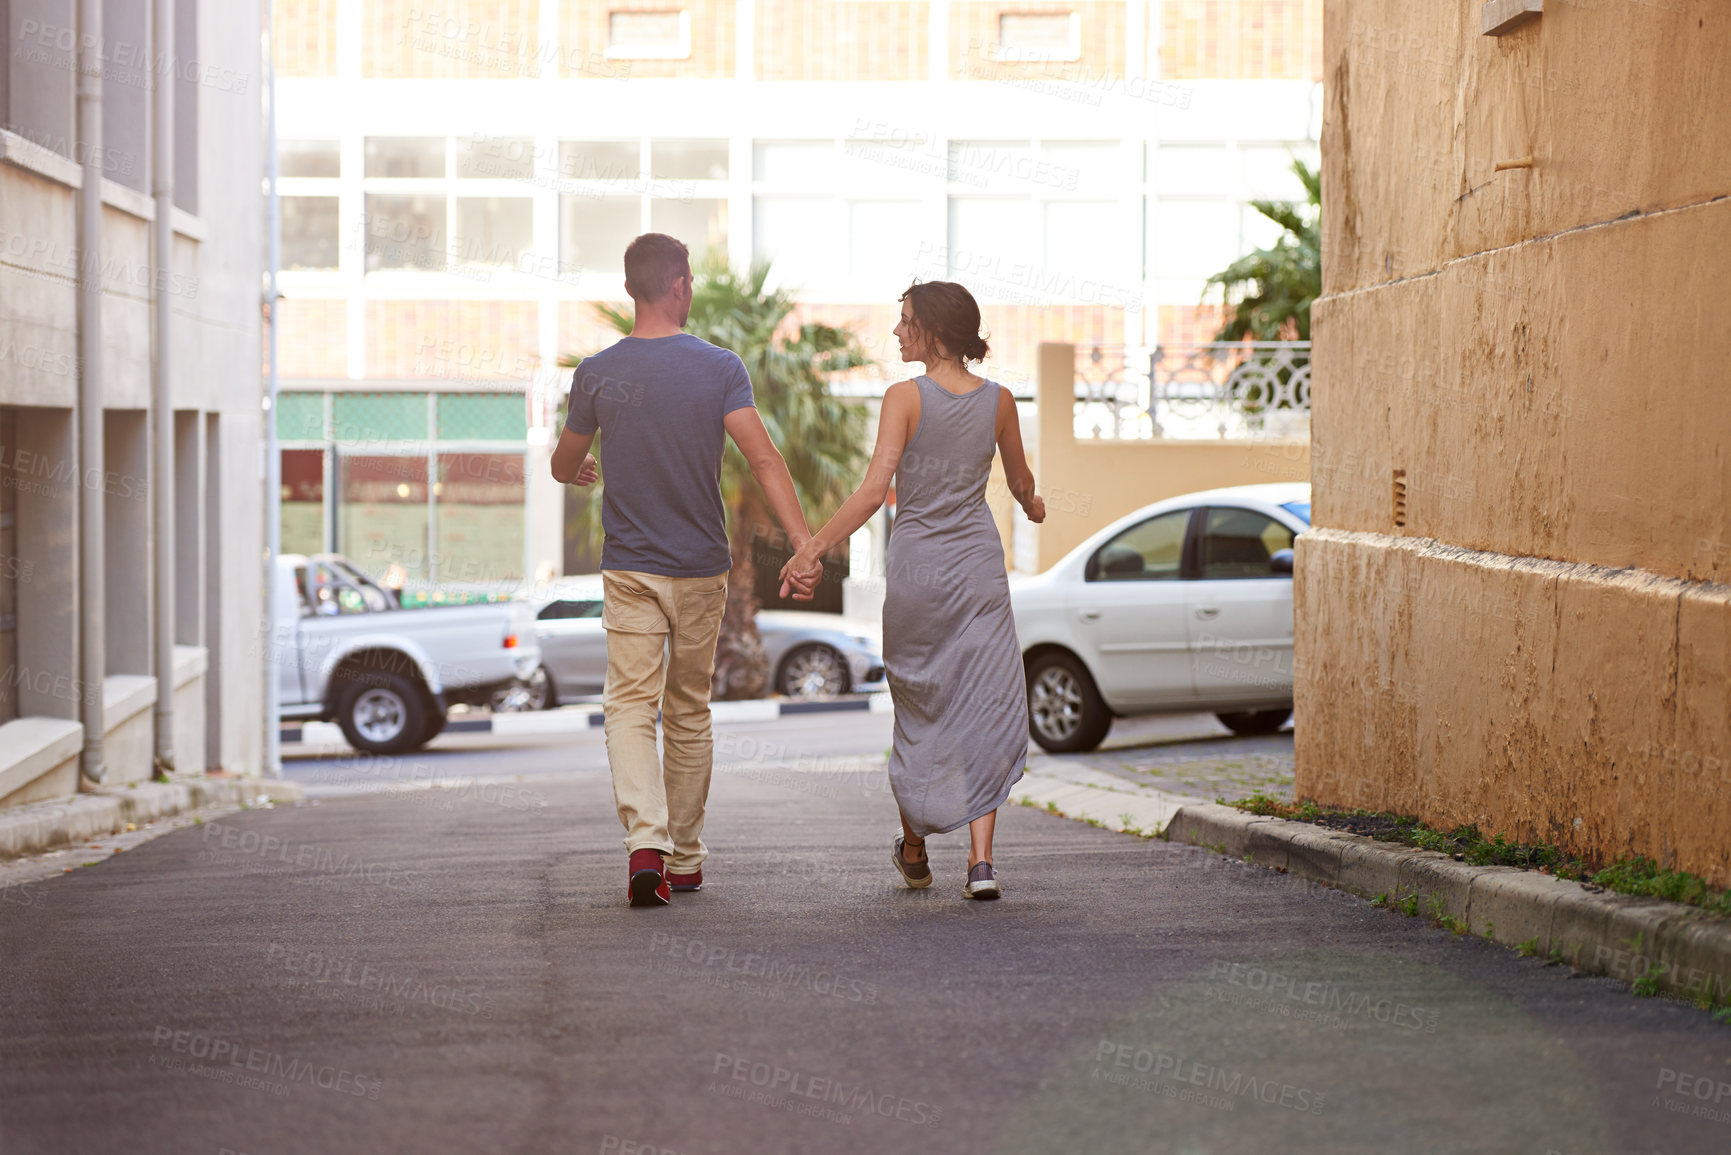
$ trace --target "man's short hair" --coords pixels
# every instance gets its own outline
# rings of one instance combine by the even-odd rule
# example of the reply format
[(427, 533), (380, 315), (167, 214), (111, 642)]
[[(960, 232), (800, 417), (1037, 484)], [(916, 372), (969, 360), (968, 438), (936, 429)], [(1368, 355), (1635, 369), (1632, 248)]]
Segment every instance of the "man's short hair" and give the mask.
[(690, 274), (689, 251), (685, 244), (672, 236), (660, 233), (646, 233), (635, 238), (626, 248), (624, 256), (625, 286), (628, 293), (635, 301), (658, 301), (670, 291), (675, 280)]

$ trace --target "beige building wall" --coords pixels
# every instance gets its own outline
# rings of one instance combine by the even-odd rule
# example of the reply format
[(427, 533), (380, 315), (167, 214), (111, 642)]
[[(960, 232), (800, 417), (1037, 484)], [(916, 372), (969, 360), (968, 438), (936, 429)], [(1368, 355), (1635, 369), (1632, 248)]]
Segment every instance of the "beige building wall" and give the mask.
[(1723, 387), (1731, 340), (1720, 300), (1731, 253), (1730, 24), (1715, 0), (1549, 5), (1543, 16), (1499, 37), (1481, 35), (1479, 0), (1407, 4), (1329, 1), (1324, 34), (1328, 99), (1324, 135), (1324, 295), (1314, 313), (1314, 532), (1300, 539), (1296, 591), (1298, 792), (1305, 798), (1414, 813), (1430, 823), (1547, 840), (1599, 861), (1639, 853), (1731, 884), (1731, 466), (1731, 396)]

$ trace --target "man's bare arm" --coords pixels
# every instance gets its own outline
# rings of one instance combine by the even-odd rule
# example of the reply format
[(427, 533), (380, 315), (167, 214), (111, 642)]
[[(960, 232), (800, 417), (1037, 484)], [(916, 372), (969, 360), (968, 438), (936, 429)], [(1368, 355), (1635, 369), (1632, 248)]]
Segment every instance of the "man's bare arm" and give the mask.
[[(752, 472), (762, 489), (770, 508), (796, 551), (812, 536), (784, 458), (771, 439), (756, 408), (747, 406), (733, 411), (724, 417), (724, 427), (745, 457)], [(816, 588), (814, 574), (808, 588)]]
[(562, 431), (551, 458), (551, 472), (554, 479), (562, 484), (591, 485), (596, 479), (598, 474), (596, 460), (588, 454), (595, 438), (595, 434), (578, 434), (566, 427)]

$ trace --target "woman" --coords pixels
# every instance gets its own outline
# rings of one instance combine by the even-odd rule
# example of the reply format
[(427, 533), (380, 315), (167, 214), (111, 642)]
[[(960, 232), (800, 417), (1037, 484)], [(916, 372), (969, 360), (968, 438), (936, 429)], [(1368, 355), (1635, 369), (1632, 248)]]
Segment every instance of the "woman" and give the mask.
[(1001, 452), (1010, 491), (1034, 523), (1046, 514), (1023, 450), (1015, 404), (1007, 390), (967, 369), (988, 354), (977, 304), (964, 286), (946, 282), (915, 283), (901, 296), (901, 319), (895, 330), (903, 362), (924, 362), (927, 373), (886, 390), (876, 446), (863, 484), (782, 569), (784, 597), (793, 573), (809, 573), (822, 555), (852, 534), (882, 506), (894, 478), (897, 498), (884, 609), (884, 656), (897, 717), (889, 773), (904, 831), (894, 839), (892, 858), (908, 887), (925, 887), (933, 881), (925, 849), (926, 836), (970, 826), (968, 897), (993, 900), (1000, 892), (991, 856), (995, 814), (1024, 770), (1027, 739), (1025, 678), (1012, 615), (1002, 540), (985, 499), (994, 448)]

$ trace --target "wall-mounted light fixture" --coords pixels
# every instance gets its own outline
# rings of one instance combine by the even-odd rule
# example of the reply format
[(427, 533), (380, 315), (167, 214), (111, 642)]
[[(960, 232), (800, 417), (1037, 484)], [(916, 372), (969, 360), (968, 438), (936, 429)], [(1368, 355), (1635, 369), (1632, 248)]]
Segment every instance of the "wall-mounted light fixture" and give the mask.
[(1486, 0), (1482, 9), (1482, 31), (1484, 35), (1502, 35), (1527, 22), (1542, 15), (1544, 0)]

